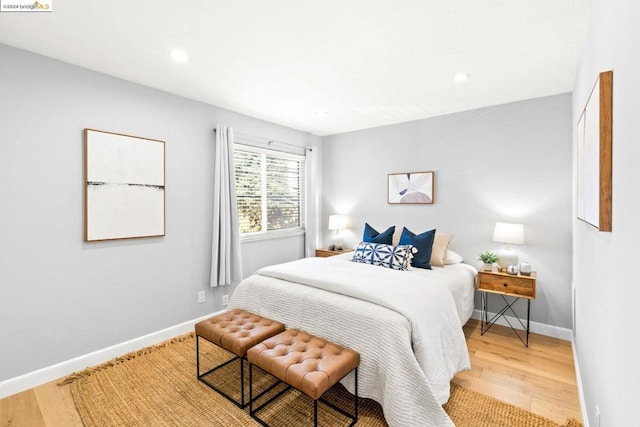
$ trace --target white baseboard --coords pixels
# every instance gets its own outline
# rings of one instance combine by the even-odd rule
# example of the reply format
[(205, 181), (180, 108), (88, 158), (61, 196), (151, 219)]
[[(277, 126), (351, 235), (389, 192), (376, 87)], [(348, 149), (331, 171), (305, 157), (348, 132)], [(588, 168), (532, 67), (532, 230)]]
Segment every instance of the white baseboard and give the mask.
[[(572, 340), (572, 330), (565, 328), (549, 325), (542, 323), (530, 321), (530, 332), (570, 341)], [(506, 316), (515, 329), (523, 329), (518, 321), (515, 317)], [(475, 308), (472, 315), (473, 319), (481, 320), (481, 311)], [(509, 325), (505, 319), (501, 317), (497, 320), (496, 324), (509, 327)], [(495, 313), (488, 312), (489, 319), (493, 317)]]
[(192, 331), (195, 324), (227, 310), (223, 310), (146, 335), (87, 354), (50, 366), (34, 371), (0, 382), (0, 399), (57, 379), (91, 366), (97, 365), (136, 350), (151, 346), (172, 338)]
[(576, 349), (574, 337), (572, 337), (572, 344), (574, 364), (579, 397), (581, 410), (582, 420), (583, 427), (589, 427), (589, 422), (588, 415), (586, 409), (586, 404), (585, 400), (584, 393), (578, 359)]

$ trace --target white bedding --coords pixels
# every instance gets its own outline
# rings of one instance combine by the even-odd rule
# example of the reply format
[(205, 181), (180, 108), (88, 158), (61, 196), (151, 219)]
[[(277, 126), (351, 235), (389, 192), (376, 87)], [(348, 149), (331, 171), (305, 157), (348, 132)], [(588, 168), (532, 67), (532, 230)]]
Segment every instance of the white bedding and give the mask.
[[(441, 406), (449, 398), (449, 381), (458, 371), (469, 369), (469, 360), (461, 324), (467, 321), (473, 308), (473, 287), (475, 271), (472, 267), (458, 264), (432, 270), (395, 271), (381, 267), (349, 262), (349, 253), (341, 256), (328, 258), (309, 258), (266, 268), (246, 279), (237, 287), (230, 301), (230, 308), (243, 308), (261, 315), (282, 321), (289, 327), (298, 327), (359, 351), (361, 355), (359, 374), (359, 395), (375, 399), (382, 405), (387, 422), (392, 426), (420, 425), (425, 426), (442, 426), (453, 425)], [(342, 382), (352, 392), (352, 375)]]
[[(452, 294), (460, 322), (463, 326), (471, 317), (475, 306), (474, 298), (475, 292), (475, 278), (477, 275), (477, 270), (468, 264), (456, 263), (440, 267), (435, 267), (431, 270), (417, 268), (413, 268), (407, 273), (411, 275), (419, 276), (427, 283), (434, 282), (448, 289), (451, 294)], [(331, 260), (340, 260), (350, 261), (353, 257), (353, 252), (349, 252), (331, 257)]]

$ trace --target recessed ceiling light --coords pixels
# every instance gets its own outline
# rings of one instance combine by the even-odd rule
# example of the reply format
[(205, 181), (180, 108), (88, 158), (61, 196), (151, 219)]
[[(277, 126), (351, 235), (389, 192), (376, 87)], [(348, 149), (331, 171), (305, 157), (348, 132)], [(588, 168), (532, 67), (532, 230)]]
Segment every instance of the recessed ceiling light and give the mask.
[(179, 49), (175, 49), (171, 50), (170, 55), (173, 61), (177, 63), (184, 63), (188, 61), (188, 57), (187, 53), (183, 50)]
[(470, 77), (469, 74), (461, 72), (461, 73), (456, 74), (453, 79), (454, 82), (457, 83), (461, 83), (466, 82), (469, 78)]

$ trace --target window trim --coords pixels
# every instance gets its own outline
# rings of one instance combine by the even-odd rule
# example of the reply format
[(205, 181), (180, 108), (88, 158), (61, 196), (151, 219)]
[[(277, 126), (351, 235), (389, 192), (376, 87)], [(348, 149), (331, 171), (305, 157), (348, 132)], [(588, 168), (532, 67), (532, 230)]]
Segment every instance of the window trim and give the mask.
[(244, 143), (240, 142), (234, 142), (233, 147), (235, 151), (238, 146), (240, 150), (260, 154), (271, 154), (283, 158), (305, 162), (307, 156), (268, 148), (264, 148), (258, 147)]
[(306, 229), (303, 227), (299, 227), (295, 228), (292, 228), (276, 230), (263, 231), (259, 232), (247, 233), (240, 233), (240, 242), (249, 241), (255, 241), (287, 237), (304, 235), (306, 233)]
[[(300, 207), (300, 226), (291, 228), (245, 233), (240, 233), (240, 241), (255, 241), (295, 236), (305, 235), (306, 231), (305, 217), (306, 215), (306, 188), (302, 192)], [(257, 147), (240, 142), (234, 142), (233, 147), (234, 151), (237, 150), (261, 154), (272, 155), (276, 157), (298, 161), (303, 163), (304, 167), (302, 179), (306, 186), (306, 156), (298, 154), (266, 148)], [(262, 214), (266, 216), (266, 208), (265, 210), (266, 198), (263, 202)], [(266, 168), (266, 164), (262, 164), (263, 169)], [(266, 180), (263, 184), (266, 185)], [(267, 219), (263, 218), (263, 221)]]

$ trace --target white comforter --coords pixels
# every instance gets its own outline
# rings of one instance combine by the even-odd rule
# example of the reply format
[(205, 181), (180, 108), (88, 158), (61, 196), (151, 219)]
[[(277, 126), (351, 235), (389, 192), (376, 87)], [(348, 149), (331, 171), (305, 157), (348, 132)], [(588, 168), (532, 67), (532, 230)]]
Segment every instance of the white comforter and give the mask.
[[(338, 257), (328, 258), (309, 258), (266, 268), (246, 279), (237, 287), (230, 302), (230, 308), (243, 308), (261, 315), (282, 321), (289, 327), (298, 327), (359, 351), (361, 355), (359, 374), (359, 395), (375, 399), (382, 405), (387, 422), (392, 426), (418, 425), (439, 427), (453, 425), (441, 406), (449, 398), (449, 381), (458, 371), (469, 369), (470, 364), (458, 312), (449, 288), (441, 283), (448, 276), (440, 272), (430, 275), (391, 270), (386, 268), (349, 262)], [(466, 273), (473, 282), (472, 269), (457, 268), (455, 276)], [(353, 392), (353, 377), (349, 375), (342, 383)]]

